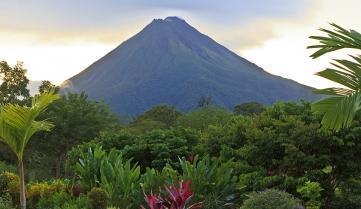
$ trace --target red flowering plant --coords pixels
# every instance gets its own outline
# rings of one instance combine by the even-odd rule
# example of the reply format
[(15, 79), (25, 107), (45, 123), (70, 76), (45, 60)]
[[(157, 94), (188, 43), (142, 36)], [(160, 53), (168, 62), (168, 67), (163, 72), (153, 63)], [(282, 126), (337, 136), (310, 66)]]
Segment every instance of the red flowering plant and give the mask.
[[(145, 199), (150, 209), (202, 209), (204, 205), (203, 202), (196, 203), (189, 206), (187, 206), (190, 202), (190, 201), (193, 196), (193, 192), (190, 190), (189, 185), (190, 181), (188, 180), (184, 185), (182, 180), (179, 183), (179, 187), (177, 188), (174, 184), (169, 187), (165, 185), (165, 191), (167, 192), (167, 196), (168, 197), (164, 198), (160, 195), (156, 196), (151, 192), (149, 196), (145, 194)], [(143, 206), (140, 208), (145, 209)]]

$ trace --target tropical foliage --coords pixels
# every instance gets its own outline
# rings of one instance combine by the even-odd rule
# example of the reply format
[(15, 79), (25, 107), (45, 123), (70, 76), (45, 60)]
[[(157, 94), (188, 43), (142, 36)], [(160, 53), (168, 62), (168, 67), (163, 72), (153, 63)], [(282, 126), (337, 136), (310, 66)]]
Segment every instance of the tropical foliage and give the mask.
[[(203, 208), (203, 202), (194, 203), (194, 204), (188, 206), (188, 204), (193, 196), (193, 192), (191, 191), (189, 187), (190, 181), (185, 181), (187, 182), (180, 181), (179, 183), (179, 187), (177, 188), (174, 184), (169, 187), (165, 185), (165, 190), (167, 193), (167, 198), (164, 198), (160, 195), (156, 196), (152, 193), (148, 196), (149, 195), (145, 195), (145, 199), (150, 209), (199, 209)], [(142, 209), (146, 209), (143, 207), (142, 205)]]
[[(333, 67), (324, 70), (317, 73), (317, 75), (341, 85), (341, 87), (328, 88), (316, 91), (318, 93), (328, 95), (330, 96), (314, 104), (313, 107), (314, 111), (325, 112), (322, 122), (323, 125), (332, 129), (337, 130), (350, 126), (357, 112), (361, 107), (361, 59), (361, 55), (350, 55), (350, 59), (336, 59), (331, 63)], [(309, 38), (319, 41), (319, 44), (307, 47), (313, 49), (319, 49), (310, 56), (313, 58), (317, 58), (325, 54), (342, 49), (352, 49), (361, 50), (361, 34), (353, 30), (347, 30), (335, 24), (331, 24), (335, 30), (319, 29), (328, 36), (312, 36)]]
[(19, 165), (20, 187), (20, 200), (22, 209), (26, 208), (25, 185), (25, 180), (23, 158), (26, 146), (31, 138), (34, 134), (40, 131), (49, 131), (53, 126), (51, 123), (45, 120), (36, 120), (42, 112), (43, 113), (50, 104), (60, 97), (52, 91), (50, 91), (39, 95), (35, 96), (30, 107), (17, 105), (9, 103), (1, 106), (0, 115), (0, 140), (7, 144), (16, 156), (18, 160)]
[[(111, 113), (105, 104), (89, 100), (86, 94), (63, 93), (60, 97), (55, 94), (54, 86), (49, 82), (43, 82), (40, 90), (42, 94), (34, 97), (30, 107), (30, 97), (19, 101), (2, 102), (0, 114), (0, 208), (61, 209), (134, 209), (139, 207), (154, 209), (182, 209), (285, 208), (336, 209), (341, 208), (356, 209), (361, 208), (361, 114), (359, 110), (359, 81), (361, 65), (360, 57), (355, 56), (350, 60), (335, 60), (333, 67), (318, 74), (340, 84), (344, 88), (334, 88), (317, 91), (328, 96), (314, 104), (306, 101), (298, 102), (277, 103), (267, 107), (253, 102), (237, 105), (233, 112), (212, 105), (206, 101), (196, 109), (183, 113), (170, 106), (159, 105), (136, 117), (128, 123), (121, 123), (124, 119)], [(360, 49), (358, 33), (333, 25), (335, 31), (323, 30), (329, 37), (311, 37), (321, 43), (311, 47), (319, 50), (311, 56), (315, 58), (330, 52), (344, 48)], [(23, 76), (24, 70), (18, 70), (19, 76)], [(23, 167), (25, 163), (27, 171), (26, 176)], [(19, 96), (14, 88), (15, 99)], [(38, 132), (52, 129), (52, 132)], [(20, 169), (16, 169), (17, 160)], [(29, 183), (25, 185), (25, 177)]]

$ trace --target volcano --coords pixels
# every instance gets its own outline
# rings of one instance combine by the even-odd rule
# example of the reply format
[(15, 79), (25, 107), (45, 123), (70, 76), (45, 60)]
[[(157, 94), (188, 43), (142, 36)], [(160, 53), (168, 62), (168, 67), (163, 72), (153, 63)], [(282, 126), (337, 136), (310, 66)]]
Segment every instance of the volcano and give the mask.
[(196, 107), (201, 97), (211, 98), (212, 104), (221, 106), (231, 109), (236, 105), (245, 102), (253, 101), (265, 104), (271, 104), (277, 101), (298, 101), (301, 99), (312, 100), (319, 98), (312, 93), (312, 88), (300, 84), (294, 81), (270, 74), (261, 68), (231, 51), (189, 25), (186, 21), (177, 17), (169, 17), (164, 19), (155, 19), (140, 32), (120, 45), (100, 59), (78, 74), (64, 82), (61, 86), (63, 91), (86, 92), (90, 99), (103, 101), (109, 105), (112, 110), (119, 114), (136, 115), (155, 105), (162, 104), (172, 105), (182, 111), (186, 111)]

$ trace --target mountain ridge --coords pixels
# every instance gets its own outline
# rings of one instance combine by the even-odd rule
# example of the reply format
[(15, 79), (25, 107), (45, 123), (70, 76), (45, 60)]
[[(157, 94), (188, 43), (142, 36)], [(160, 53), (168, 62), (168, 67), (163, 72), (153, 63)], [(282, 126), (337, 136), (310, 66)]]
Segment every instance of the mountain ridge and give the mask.
[[(316, 96), (311, 92), (312, 88), (289, 79), (274, 75), (266, 71), (255, 64), (241, 57), (206, 35), (201, 33), (182, 19), (175, 17), (168, 17), (164, 19), (155, 19), (136, 35), (125, 41), (81, 72), (62, 84), (63, 89), (79, 92), (86, 91), (91, 99), (104, 100), (117, 113), (135, 115), (156, 104), (163, 103), (173, 105), (182, 110), (188, 110), (195, 106), (197, 98), (204, 96), (211, 96), (215, 104), (231, 108), (240, 102), (255, 101), (267, 104), (280, 100), (316, 99)], [(287, 93), (284, 88), (292, 91)], [(271, 86), (275, 91), (269, 91)], [(153, 94), (153, 98), (148, 96)]]

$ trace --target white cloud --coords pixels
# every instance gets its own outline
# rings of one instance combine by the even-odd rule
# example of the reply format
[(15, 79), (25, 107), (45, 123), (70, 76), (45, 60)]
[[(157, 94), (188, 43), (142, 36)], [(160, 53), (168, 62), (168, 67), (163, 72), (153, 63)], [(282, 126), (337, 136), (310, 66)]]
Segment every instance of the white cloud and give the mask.
[(358, 9), (361, 5), (361, 1), (351, 0), (347, 1), (327, 0), (320, 0), (315, 2), (309, 10), (307, 15), (301, 16), (296, 19), (288, 20), (275, 20), (273, 24), (269, 24), (270, 29), (274, 35), (269, 39), (264, 39), (260, 44), (250, 48), (238, 46), (237, 50), (239, 54), (256, 63), (268, 71), (272, 73), (286, 77), (297, 81), (301, 83), (319, 88), (329, 87), (335, 84), (313, 74), (327, 67), (331, 58), (340, 56), (345, 58), (345, 53), (340, 52), (331, 54), (316, 60), (313, 60), (308, 56), (313, 52), (305, 48), (312, 43), (308, 38), (310, 35), (321, 34), (316, 30), (321, 27), (325, 27), (330, 28), (328, 22), (334, 22), (344, 27), (355, 29), (361, 32), (361, 23), (357, 20), (361, 19), (361, 15)]

